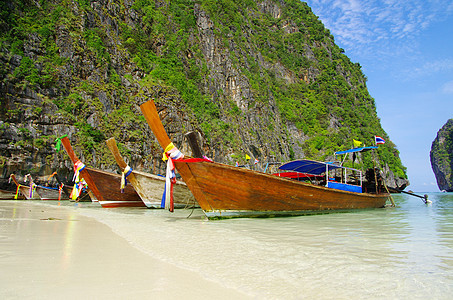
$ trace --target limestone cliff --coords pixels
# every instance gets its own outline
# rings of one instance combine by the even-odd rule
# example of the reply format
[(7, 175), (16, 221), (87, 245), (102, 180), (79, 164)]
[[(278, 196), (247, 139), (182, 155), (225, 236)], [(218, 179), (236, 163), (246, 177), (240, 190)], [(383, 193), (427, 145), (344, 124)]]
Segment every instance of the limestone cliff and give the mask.
[(449, 119), (445, 125), (438, 131), (437, 135), (432, 144), (430, 153), (430, 157), (432, 168), (436, 178), (437, 184), (440, 190), (444, 190), (449, 192), (453, 192), (453, 178), (452, 174), (453, 168), (453, 119)]
[[(120, 148), (132, 167), (150, 172), (162, 172), (161, 151), (139, 110), (139, 104), (153, 97), (162, 112), (166, 128), (174, 141), (183, 152), (190, 152), (183, 134), (190, 130), (199, 132), (205, 154), (218, 162), (247, 164), (246, 155), (261, 161), (255, 168), (263, 170), (267, 162), (278, 161), (282, 162), (297, 158), (333, 159), (332, 152), (351, 147), (353, 137), (371, 145), (374, 134), (386, 137), (387, 143), (379, 148), (378, 154), (389, 186), (404, 187), (408, 182), (396, 148), (380, 125), (374, 101), (367, 91), (366, 79), (358, 63), (353, 63), (335, 43), (334, 39), (306, 4), (297, 0), (231, 1), (150, 0), (50, 1), (6, 1), (1, 2), (0, 86), (0, 171), (4, 183), (10, 173), (45, 175), (56, 171), (68, 181), (72, 167), (65, 153), (53, 150), (57, 136), (68, 134), (80, 158), (88, 165), (112, 171), (118, 170), (104, 142), (106, 138), (113, 136), (120, 142)], [(362, 167), (372, 167), (371, 156), (361, 159)]]

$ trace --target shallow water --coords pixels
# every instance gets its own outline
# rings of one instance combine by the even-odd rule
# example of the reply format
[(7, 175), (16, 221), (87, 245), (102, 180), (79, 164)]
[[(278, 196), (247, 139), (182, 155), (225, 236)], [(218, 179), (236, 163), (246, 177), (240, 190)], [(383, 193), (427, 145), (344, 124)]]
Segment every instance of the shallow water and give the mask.
[(204, 218), (201, 210), (177, 210), (172, 214), (167, 211), (135, 208), (104, 209), (93, 204), (71, 203), (61, 204), (76, 210), (83, 215), (94, 218), (110, 227), (114, 232), (123, 237), (133, 246), (147, 254), (180, 267), (195, 271), (208, 279), (256, 298), (289, 299), (319, 298), (354, 299), (410, 298), (451, 299), (453, 291), (453, 193), (430, 193), (429, 198), (433, 203), (426, 206), (420, 199), (406, 195), (395, 195), (396, 208), (365, 210), (355, 212), (282, 218), (237, 219), (209, 221)]

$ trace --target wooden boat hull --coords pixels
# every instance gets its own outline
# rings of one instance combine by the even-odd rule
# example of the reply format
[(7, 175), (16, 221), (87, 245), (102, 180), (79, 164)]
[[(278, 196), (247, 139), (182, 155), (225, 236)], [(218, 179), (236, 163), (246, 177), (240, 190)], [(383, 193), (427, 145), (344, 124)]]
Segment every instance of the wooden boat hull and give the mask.
[[(132, 186), (127, 186), (122, 194), (120, 190), (121, 182), (121, 177), (120, 175), (100, 170), (88, 167), (86, 167), (80, 171), (80, 176), (84, 179), (93, 195), (92, 200), (97, 199), (101, 206), (105, 208), (124, 207), (145, 207), (145, 205), (139, 196), (135, 191)], [(62, 144), (70, 158), (74, 164), (78, 161), (78, 159), (73, 150), (68, 137), (63, 137), (61, 140)]]
[[(161, 208), (162, 197), (165, 186), (165, 178), (160, 176), (134, 170), (133, 173), (137, 181), (132, 185), (141, 198), (146, 200), (147, 207), (154, 208)], [(178, 181), (174, 185), (173, 189), (174, 201), (174, 208), (199, 207), (199, 206), (186, 184), (182, 182)]]
[[(259, 216), (296, 215), (301, 215), (313, 212), (325, 212), (358, 209), (384, 207), (390, 194), (373, 194), (349, 192), (318, 186), (255, 171), (226, 165), (199, 159), (184, 160), (174, 160), (175, 167), (178, 171), (208, 218), (251, 217)], [(166, 149), (171, 142), (161, 122), (153, 100), (149, 100), (140, 106), (143, 114), (162, 148)]]
[(41, 200), (65, 200), (69, 200), (69, 199), (65, 194), (62, 190), (61, 198), (59, 198), (59, 191), (58, 189), (54, 189), (48, 188), (41, 186), (37, 186), (36, 189), (39, 195)]
[(35, 190), (33, 193), (32, 197), (30, 197), (30, 186), (22, 185), (18, 182), (14, 174), (11, 174), (10, 177), (19, 189), (21, 195), (22, 194), (25, 198), (27, 200), (37, 200), (41, 199), (39, 193)]
[(102, 196), (100, 197), (96, 196), (100, 205), (105, 208), (128, 207), (145, 207), (143, 201), (135, 191), (132, 186), (128, 185), (124, 188), (124, 193), (121, 193), (120, 189), (121, 183), (121, 177), (120, 175), (104, 171), (92, 168), (86, 167), (85, 170), (89, 175), (96, 183), (96, 187), (98, 191)]
[(87, 190), (82, 191), (82, 192), (76, 200), (72, 200), (72, 199), (68, 197), (71, 193), (73, 189), (73, 186), (65, 185), (63, 187), (64, 194), (65, 193), (67, 198), (71, 201), (78, 202), (98, 202), (97, 200), (93, 200), (91, 197), (95, 198), (94, 197), (94, 195), (92, 195), (91, 191)]
[(30, 188), (27, 186), (20, 186), (19, 188), (20, 192), (25, 198), (27, 200), (40, 200), (41, 198), (39, 194), (36, 190), (34, 191), (32, 197), (30, 197), (30, 192), (29, 194)]
[(190, 162), (174, 160), (176, 167), (208, 218), (252, 217), (263, 216), (296, 215), (301, 215), (313, 213), (324, 213), (334, 211), (384, 207), (388, 198), (388, 194), (377, 194), (355, 193), (327, 188), (250, 170), (206, 161)]
[[(128, 175), (127, 180), (134, 188), (148, 208), (161, 208), (162, 197), (165, 187), (165, 178), (161, 176), (135, 170), (132, 170), (132, 173)], [(177, 180), (173, 187), (174, 203), (174, 208), (199, 207), (186, 184)], [(112, 137), (106, 141), (107, 145), (115, 159), (122, 172), (129, 167), (121, 155), (114, 138)]]
[[(3, 190), (0, 190), (0, 200), (15, 200), (15, 192)], [(20, 193), (17, 198), (16, 200), (22, 200), (26, 198)]]

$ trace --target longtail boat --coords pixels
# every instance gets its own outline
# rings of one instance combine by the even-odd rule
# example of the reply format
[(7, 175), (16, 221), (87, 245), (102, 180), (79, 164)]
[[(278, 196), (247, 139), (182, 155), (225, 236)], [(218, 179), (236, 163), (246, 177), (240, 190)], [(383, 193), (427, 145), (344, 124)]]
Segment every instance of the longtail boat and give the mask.
[[(78, 202), (97, 202), (97, 200), (94, 201), (92, 200), (96, 198), (94, 196), (88, 188), (86, 184), (82, 187), (82, 189), (77, 198), (73, 199), (72, 200), (71, 196), (73, 189), (73, 185), (65, 185), (60, 179), (57, 174), (57, 172), (53, 172), (50, 176), (43, 176), (42, 175), (41, 180), (46, 180), (49, 184), (51, 181), (51, 179), (55, 179), (55, 180), (57, 184), (54, 184), (58, 190), (59, 194), (61, 189), (61, 199), (64, 200), (68, 200)], [(93, 197), (93, 199), (90, 198)]]
[(10, 191), (6, 190), (0, 190), (0, 200), (21, 200), (25, 199), (25, 198), (22, 193), (16, 196), (15, 192)]
[[(389, 197), (389, 193), (374, 193), (354, 192), (336, 189), (251, 170), (214, 162), (206, 159), (194, 158), (182, 158), (173, 160), (174, 165), (189, 188), (205, 214), (210, 219), (240, 217), (255, 217), (260, 216), (265, 217), (289, 215), (301, 215), (315, 213), (323, 213), (346, 210), (384, 207)], [(173, 145), (164, 128), (153, 100), (149, 100), (140, 106), (142, 112), (161, 146), (169, 156), (175, 150)]]
[(61, 185), (57, 187), (53, 187), (45, 186), (38, 184), (35, 183), (31, 175), (27, 174), (26, 176), (25, 174), (25, 179), (30, 181), (30, 185), (34, 185), (35, 189), (41, 200), (58, 200), (56, 201), (65, 200), (69, 200), (69, 198), (63, 190), (63, 185)]
[[(152, 208), (162, 208), (162, 196), (165, 186), (165, 179), (164, 177), (135, 170), (129, 167), (121, 155), (117, 146), (115, 139), (112, 137), (106, 141), (107, 145), (121, 170), (125, 175), (128, 174), (126, 180), (129, 181), (141, 198), (147, 207)], [(177, 180), (174, 187), (174, 208), (182, 208), (198, 206), (192, 194), (185, 183)]]
[(16, 193), (15, 199), (19, 199), (18, 198), (21, 193), (27, 200), (37, 200), (41, 199), (40, 195), (36, 191), (36, 185), (31, 180), (29, 185), (23, 185), (18, 182), (14, 174), (10, 174), (10, 180), (11, 180), (15, 183), (17, 188)]
[(112, 173), (93, 168), (87, 167), (78, 159), (73, 149), (67, 136), (61, 138), (61, 142), (75, 167), (75, 172), (79, 174), (84, 179), (88, 186), (88, 187), (103, 208), (124, 207), (145, 207), (145, 205), (139, 196), (135, 191), (132, 186), (126, 186), (123, 194), (119, 188), (121, 184), (121, 176), (117, 174)]
[(36, 185), (36, 191), (37, 191), (39, 195), (41, 200), (59, 200), (57, 201), (64, 200), (69, 200), (69, 197), (64, 193), (63, 192), (62, 187), (48, 187), (40, 185)]

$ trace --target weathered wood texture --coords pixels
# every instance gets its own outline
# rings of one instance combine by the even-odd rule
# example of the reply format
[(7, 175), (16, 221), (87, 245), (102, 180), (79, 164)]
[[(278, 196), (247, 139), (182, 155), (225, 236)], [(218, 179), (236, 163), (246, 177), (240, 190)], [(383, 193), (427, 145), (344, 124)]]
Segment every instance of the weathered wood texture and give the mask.
[[(89, 188), (101, 205), (101, 206), (106, 208), (117, 207), (144, 207), (145, 205), (139, 196), (135, 191), (132, 186), (128, 185), (122, 194), (120, 190), (121, 182), (121, 177), (120, 175), (92, 168), (86, 167), (80, 172), (80, 175), (86, 182)], [(74, 164), (79, 160), (73, 150), (68, 137), (64, 137), (61, 141), (70, 158)]]
[[(15, 196), (15, 192), (4, 190), (0, 190), (0, 200), (14, 200)], [(19, 193), (19, 194), (16, 200), (22, 200), (26, 198), (21, 194), (23, 193)]]
[[(249, 216), (296, 215), (311, 212), (326, 212), (332, 210), (343, 210), (384, 207), (389, 195), (385, 194), (378, 194), (356, 193), (336, 190), (297, 181), (255, 171), (207, 161), (189, 162), (182, 160), (174, 160), (175, 166), (207, 216), (215, 218), (220, 217)], [(170, 140), (159, 118), (154, 102), (151, 100), (139, 106), (160, 144), (164, 148), (169, 144)]]
[(388, 194), (371, 194), (347, 192), (314, 185), (258, 172), (217, 163), (205, 162), (195, 162), (175, 161), (175, 165), (189, 187), (194, 193), (202, 209), (207, 213), (213, 212), (217, 216), (231, 216), (227, 211), (239, 211), (250, 216), (257, 215), (262, 215), (262, 211), (270, 214), (303, 214), (309, 211), (347, 210), (352, 209), (384, 207), (388, 197)]
[(41, 198), (38, 192), (35, 191), (33, 194), (33, 197), (30, 197), (30, 186), (25, 185), (21, 185), (17, 180), (14, 174), (11, 174), (10, 177), (19, 189), (21, 194), (28, 200), (37, 200), (41, 199)]
[[(141, 198), (147, 207), (157, 208), (161, 208), (162, 197), (165, 186), (165, 178), (160, 176), (139, 171), (133, 170), (131, 174), (127, 178), (127, 179)], [(184, 182), (177, 181), (174, 186), (174, 204), (175, 208), (180, 208), (198, 206), (193, 196)], [(123, 172), (127, 165), (120, 153), (114, 138), (112, 137), (106, 141), (107, 145), (114, 157), (122, 172)]]
[(69, 197), (62, 191), (61, 197), (59, 199), (59, 190), (57, 189), (52, 189), (44, 187), (38, 185), (36, 188), (36, 190), (38, 193), (42, 201), (43, 200), (69, 200)]

